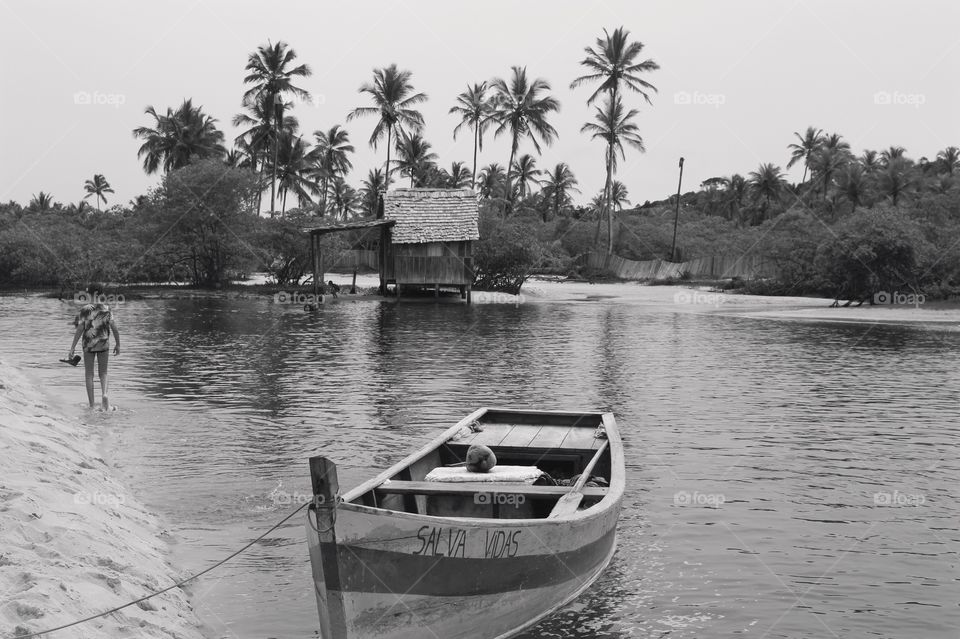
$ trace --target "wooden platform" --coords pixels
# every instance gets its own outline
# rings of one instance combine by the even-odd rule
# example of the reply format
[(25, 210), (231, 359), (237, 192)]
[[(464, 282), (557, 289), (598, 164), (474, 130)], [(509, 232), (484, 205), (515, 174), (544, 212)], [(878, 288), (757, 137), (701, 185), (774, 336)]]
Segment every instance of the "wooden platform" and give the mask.
[(595, 429), (575, 426), (564, 426), (520, 424), (486, 423), (482, 425), (483, 431), (451, 441), (450, 443), (470, 445), (480, 444), (492, 447), (502, 446), (517, 447), (571, 449), (598, 449), (605, 440), (594, 437)]

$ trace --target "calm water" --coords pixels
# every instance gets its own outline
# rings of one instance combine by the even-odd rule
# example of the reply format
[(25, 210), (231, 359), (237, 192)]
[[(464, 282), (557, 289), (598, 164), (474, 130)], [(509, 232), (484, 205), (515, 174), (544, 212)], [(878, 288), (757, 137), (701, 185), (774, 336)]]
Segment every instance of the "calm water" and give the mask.
[[(174, 561), (185, 574), (204, 568), (270, 527), (310, 492), (306, 458), (319, 452), (338, 460), (345, 487), (392, 463), (477, 406), (488, 404), (614, 411), (625, 439), (628, 481), (617, 556), (590, 592), (524, 637), (957, 637), (960, 621), (960, 568), (958, 428), (960, 333), (942, 328), (852, 325), (759, 320), (722, 312), (691, 313), (645, 298), (642, 288), (632, 304), (605, 300), (459, 305), (352, 303), (325, 307), (318, 314), (257, 300), (131, 301), (117, 308), (125, 353), (111, 362), (118, 413), (85, 417), (108, 424), (107, 452), (141, 500), (162, 516), (177, 539)], [(315, 637), (318, 626), (301, 516), (190, 589), (198, 611), (216, 638)], [(0, 353), (46, 386), (68, 412), (82, 414), (82, 373), (55, 362), (70, 345), (72, 308), (55, 300), (0, 298)]]

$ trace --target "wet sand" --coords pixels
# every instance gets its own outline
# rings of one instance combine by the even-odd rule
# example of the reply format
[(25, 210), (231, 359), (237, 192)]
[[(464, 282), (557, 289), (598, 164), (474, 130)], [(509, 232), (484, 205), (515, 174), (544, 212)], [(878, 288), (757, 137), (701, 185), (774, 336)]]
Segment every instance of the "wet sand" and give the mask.
[[(114, 476), (99, 452), (102, 433), (111, 415), (92, 412), (84, 421), (59, 414), (25, 376), (6, 362), (0, 362), (0, 423), (0, 449), (4, 457), (0, 493), (0, 621), (4, 636), (26, 636), (113, 608), (175, 583), (180, 578), (165, 560), (168, 550), (161, 521), (145, 509)], [(179, 588), (113, 614), (53, 634), (58, 639), (87, 639), (123, 637), (199, 639), (203, 636), (185, 592)]]

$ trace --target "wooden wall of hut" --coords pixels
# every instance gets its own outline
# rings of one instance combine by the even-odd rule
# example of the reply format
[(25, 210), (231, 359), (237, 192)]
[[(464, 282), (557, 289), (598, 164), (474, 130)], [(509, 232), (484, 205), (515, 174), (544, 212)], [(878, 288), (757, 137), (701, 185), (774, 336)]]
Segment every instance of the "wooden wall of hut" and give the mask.
[(387, 270), (386, 280), (401, 284), (430, 285), (436, 284), (461, 286), (473, 284), (472, 243), (468, 241), (458, 242), (435, 242), (419, 244), (389, 244), (386, 262)]

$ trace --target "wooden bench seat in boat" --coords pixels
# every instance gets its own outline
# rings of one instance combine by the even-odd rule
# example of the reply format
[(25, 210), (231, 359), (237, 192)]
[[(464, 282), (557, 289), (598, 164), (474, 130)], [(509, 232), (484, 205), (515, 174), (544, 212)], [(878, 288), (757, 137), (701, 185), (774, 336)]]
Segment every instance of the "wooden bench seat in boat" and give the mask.
[[(571, 491), (571, 486), (537, 486), (520, 483), (460, 482), (455, 483), (391, 480), (375, 488), (377, 491), (386, 494), (437, 495), (473, 494), (480, 493), (520, 495), (533, 499), (548, 499), (561, 497)], [(608, 488), (584, 487), (580, 492), (586, 497), (592, 497), (601, 498), (607, 494)]]

